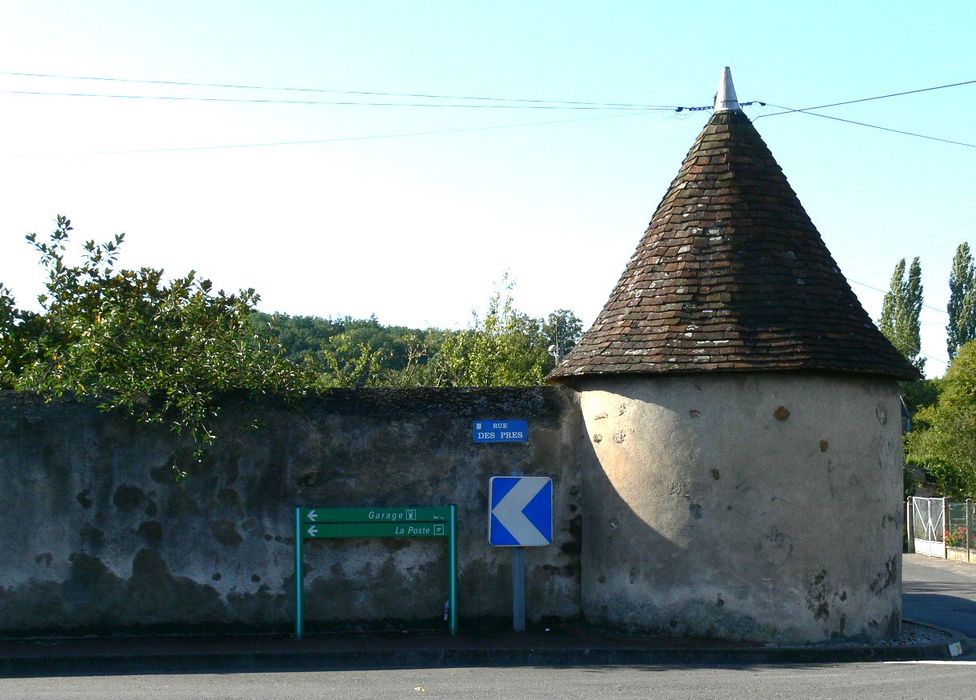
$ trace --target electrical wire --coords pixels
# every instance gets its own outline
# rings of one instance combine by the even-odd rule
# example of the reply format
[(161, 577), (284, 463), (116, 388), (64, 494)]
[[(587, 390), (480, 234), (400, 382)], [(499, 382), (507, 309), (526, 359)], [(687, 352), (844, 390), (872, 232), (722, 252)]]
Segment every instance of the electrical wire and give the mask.
[(920, 352), (918, 355), (929, 360), (948, 366), (951, 364), (949, 360), (935, 357)]
[[(888, 294), (890, 290), (885, 290), (853, 279), (847, 278), (849, 282), (884, 294)], [(941, 309), (924, 304), (922, 304), (922, 308), (928, 309), (948, 316), (948, 311), (944, 309)]]
[[(887, 294), (887, 291), (877, 287), (848, 278), (847, 277), (848, 282), (852, 283), (883, 294)], [(949, 360), (931, 356), (920, 352), (918, 355), (927, 359), (947, 366), (950, 364)], [(947, 310), (939, 309), (922, 303), (922, 308), (928, 309), (948, 316)], [(933, 324), (919, 324), (922, 325), (935, 325)]]
[[(105, 155), (205, 151), (319, 144), (448, 134), (538, 126), (623, 117), (655, 111), (691, 112), (712, 109), (711, 105), (689, 107), (632, 103), (609, 103), (569, 100), (514, 98), (474, 95), (442, 95), (438, 94), (295, 87), (280, 87), (227, 83), (214, 83), (168, 80), (136, 79), (116, 77), (0, 71), (0, 76), (89, 81), (185, 87), (384, 97), (455, 101), (450, 103), (346, 100), (317, 100), (176, 95), (141, 95), (0, 89), (0, 94), (97, 98), (128, 100), (148, 100), (229, 103), (388, 107), (562, 110), (611, 110), (619, 113), (608, 116), (464, 128), (289, 141), (88, 152), (74, 155)], [(756, 119), (798, 113), (898, 134), (976, 149), (974, 144), (876, 125), (814, 112), (818, 110), (975, 84), (976, 80), (966, 81), (801, 108), (768, 104), (783, 111), (756, 116)], [(850, 283), (884, 294), (886, 290), (849, 278)], [(947, 315), (947, 311), (923, 304), (923, 308)], [(948, 361), (923, 354), (928, 359), (948, 366)], [(753, 101), (740, 104), (767, 106), (765, 102)]]
[[(99, 76), (13, 71), (0, 71), (0, 76), (68, 80), (77, 80), (188, 87), (203, 87), (225, 89), (275, 91), (432, 99), (497, 102), (542, 105), (552, 105), (546, 108), (567, 109), (571, 106), (601, 108), (689, 111), (703, 111), (712, 109), (712, 105), (688, 107), (673, 105), (656, 105), (636, 103), (591, 102), (587, 101), (523, 98), (506, 98), (493, 96), (449, 95), (419, 93), (280, 86), (267, 86), (237, 83), (203, 82), (154, 79), (137, 79), (112, 76)], [(792, 113), (804, 113), (809, 111), (975, 84), (976, 80), (958, 82), (802, 108), (776, 107), (784, 111), (757, 116), (756, 119)], [(119, 99), (190, 99), (210, 101), (253, 101), (231, 98), (199, 98), (180, 96), (105, 95), (90, 93), (62, 93), (43, 91), (9, 91), (8, 94), (52, 95), (67, 96), (104, 97)], [(338, 102), (292, 100), (252, 100), (257, 103), (320, 104), (427, 107), (436, 105), (408, 103)], [(742, 107), (756, 104), (767, 106), (763, 101), (741, 103)], [(471, 105), (444, 105), (452, 107), (466, 107)], [(852, 122), (860, 125), (876, 127), (858, 122)], [(893, 131), (918, 136), (914, 133)], [(945, 140), (960, 145), (971, 145)]]
[(144, 95), (30, 90), (0, 89), (0, 94), (38, 96), (99, 98), (126, 100), (151, 100), (193, 102), (308, 105), (390, 107), (427, 108), (508, 109), (536, 110), (631, 111), (647, 112), (652, 111), (674, 111), (676, 107), (636, 107), (558, 104), (489, 104), (393, 102), (324, 100), (309, 100), (270, 98), (243, 98), (204, 96), (172, 95)]
[(225, 89), (328, 94), (337, 94), (380, 97), (397, 97), (452, 100), (539, 104), (587, 106), (609, 108), (659, 109), (664, 110), (681, 109), (676, 106), (629, 103), (608, 103), (570, 100), (509, 98), (492, 96), (448, 95), (421, 93), (329, 89), (323, 88), (262, 86), (246, 84), (196, 82), (169, 80), (135, 79), (115, 77), (0, 71), (0, 76), (17, 77), (48, 78), (67, 80), (77, 80), (188, 87), (201, 87)]
[(964, 142), (887, 127), (867, 123), (809, 111), (805, 109), (794, 109), (780, 105), (769, 103), (769, 105), (778, 109), (788, 110), (777, 114), (796, 113), (811, 116), (874, 129), (938, 142), (972, 148), (976, 148), (976, 144)]
[(793, 113), (834, 107), (890, 98), (968, 85), (976, 84), (976, 80), (969, 80), (960, 82), (928, 87), (893, 93), (832, 103), (799, 109), (773, 106), (784, 111), (767, 114), (758, 116), (756, 119)]

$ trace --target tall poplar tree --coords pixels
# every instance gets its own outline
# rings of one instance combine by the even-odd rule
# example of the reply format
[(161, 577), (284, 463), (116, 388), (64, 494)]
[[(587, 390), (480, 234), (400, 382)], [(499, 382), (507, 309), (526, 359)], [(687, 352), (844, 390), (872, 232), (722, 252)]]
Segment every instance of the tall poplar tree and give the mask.
[(947, 326), (947, 349), (950, 360), (954, 359), (960, 347), (967, 342), (976, 338), (976, 274), (969, 245), (965, 242), (958, 246), (952, 264), (949, 281), (950, 293), (947, 309), (949, 318)]
[(890, 290), (885, 294), (879, 326), (882, 332), (900, 353), (921, 372), (924, 368), (925, 360), (920, 353), (920, 320), (923, 292), (919, 259), (915, 257), (911, 264), (906, 278), (906, 261), (902, 258), (897, 264), (891, 279)]

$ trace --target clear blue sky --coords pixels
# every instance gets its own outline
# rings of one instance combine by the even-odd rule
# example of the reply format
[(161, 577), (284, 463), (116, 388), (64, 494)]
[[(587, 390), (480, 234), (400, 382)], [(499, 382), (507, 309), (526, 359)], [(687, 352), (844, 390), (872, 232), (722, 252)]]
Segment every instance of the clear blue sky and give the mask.
[[(481, 308), (506, 269), (516, 281), (516, 303), (534, 316), (562, 307), (573, 309), (588, 325), (598, 313), (708, 113), (685, 112), (287, 104), (280, 100), (471, 103), (463, 100), (173, 86), (0, 75), (0, 278), (26, 306), (41, 289), (42, 277), (23, 234), (49, 231), (58, 212), (72, 217), (78, 241), (128, 232), (123, 265), (162, 267), (174, 275), (194, 268), (223, 288), (258, 288), (264, 310), (296, 314), (378, 316), (382, 323), (460, 328)], [(0, 71), (335, 90), (691, 106), (710, 104), (723, 66), (731, 65), (739, 98), (798, 108), (976, 79), (976, 5), (970, 2), (326, 2), (5, 2), (0, 23)], [(955, 246), (976, 236), (973, 165), (976, 149), (912, 138), (799, 114), (757, 118), (776, 109), (746, 108), (865, 306), (873, 318), (898, 258), (920, 256), (924, 274), (923, 349), (931, 376), (944, 371), (947, 277)], [(824, 114), (976, 144), (974, 85), (823, 110)], [(279, 100), (271, 103), (128, 99), (16, 94), (11, 91), (155, 95)], [(332, 140), (315, 144), (187, 150), (183, 148)]]

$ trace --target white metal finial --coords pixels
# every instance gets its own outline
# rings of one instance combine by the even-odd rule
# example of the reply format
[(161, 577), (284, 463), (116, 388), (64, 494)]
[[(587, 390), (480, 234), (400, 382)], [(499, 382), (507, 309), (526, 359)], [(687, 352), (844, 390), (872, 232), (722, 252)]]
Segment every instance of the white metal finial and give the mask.
[(714, 111), (736, 111), (740, 109), (735, 90), (732, 80), (730, 68), (726, 66), (723, 71), (715, 101), (714, 107)]

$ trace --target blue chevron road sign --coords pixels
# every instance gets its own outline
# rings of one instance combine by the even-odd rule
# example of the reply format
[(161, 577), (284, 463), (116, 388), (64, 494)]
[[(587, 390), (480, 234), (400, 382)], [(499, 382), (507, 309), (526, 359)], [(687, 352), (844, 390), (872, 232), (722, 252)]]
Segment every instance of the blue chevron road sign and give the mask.
[(550, 477), (529, 477), (495, 476), (490, 479), (489, 488), (490, 511), (489, 516), (489, 543), (494, 546), (506, 547), (521, 547), (546, 546), (552, 543), (553, 486)]

